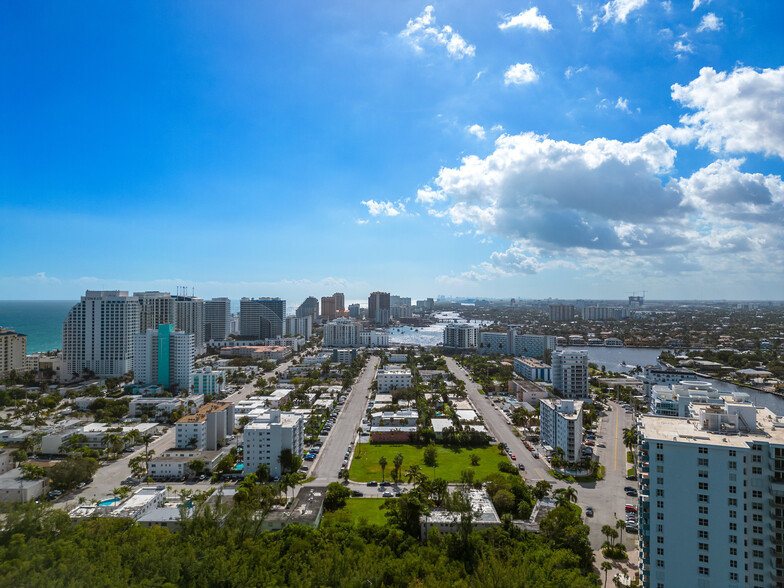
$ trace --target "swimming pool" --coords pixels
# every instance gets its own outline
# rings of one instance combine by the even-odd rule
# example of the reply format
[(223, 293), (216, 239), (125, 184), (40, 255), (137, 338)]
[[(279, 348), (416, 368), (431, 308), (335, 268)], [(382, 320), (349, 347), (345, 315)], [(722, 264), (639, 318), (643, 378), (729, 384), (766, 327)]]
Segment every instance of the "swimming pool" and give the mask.
[(121, 501), (121, 499), (117, 498), (113, 498), (115, 499), (109, 499), (99, 502), (99, 506), (111, 506)]

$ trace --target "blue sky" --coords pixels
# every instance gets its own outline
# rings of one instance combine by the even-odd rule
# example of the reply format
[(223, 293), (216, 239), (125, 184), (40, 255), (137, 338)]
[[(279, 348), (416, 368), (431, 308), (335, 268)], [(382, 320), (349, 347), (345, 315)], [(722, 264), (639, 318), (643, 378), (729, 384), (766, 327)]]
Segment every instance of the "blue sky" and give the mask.
[(631, 290), (647, 290), (649, 298), (716, 298), (781, 299), (784, 292), (784, 48), (781, 32), (784, 10), (781, 2), (613, 0), (609, 2), (284, 2), (4, 3), (0, 37), (0, 298), (76, 298), (86, 289), (172, 289), (192, 285), (201, 296), (281, 296), (293, 301), (343, 290), (351, 300), (378, 289), (415, 297), (435, 295), (622, 298)]

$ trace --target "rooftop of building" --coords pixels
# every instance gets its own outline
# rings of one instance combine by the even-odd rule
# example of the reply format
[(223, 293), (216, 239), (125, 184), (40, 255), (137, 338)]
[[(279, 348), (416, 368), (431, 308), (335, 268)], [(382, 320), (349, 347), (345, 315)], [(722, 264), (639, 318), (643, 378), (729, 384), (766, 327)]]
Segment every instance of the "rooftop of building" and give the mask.
[(23, 473), (20, 468), (14, 468), (0, 475), (0, 490), (15, 490), (35, 487), (41, 483), (41, 479), (31, 480), (27, 480), (22, 477)]
[[(473, 512), (473, 523), (481, 523), (500, 524), (500, 519), (494, 507), (490, 498), (485, 490), (470, 489), (467, 497)], [(430, 523), (452, 523), (460, 520), (461, 514), (445, 510), (433, 510), (422, 519)]]
[(534, 358), (524, 357), (515, 357), (515, 361), (529, 366), (529, 367), (542, 368), (549, 368), (549, 365), (539, 360)]
[(266, 515), (265, 521), (290, 524), (296, 523), (313, 526), (317, 524), (321, 513), (325, 495), (327, 490), (327, 487), (302, 487), (296, 496), (292, 505), (288, 508), (274, 508)]
[[(640, 416), (640, 437), (650, 441), (662, 441), (745, 448), (751, 443), (758, 442), (784, 444), (784, 420), (773, 413), (770, 409), (755, 407), (746, 403), (726, 403), (723, 407), (707, 406), (695, 407), (690, 418), (650, 415)], [(721, 419), (740, 414), (742, 420), (736, 424), (729, 420)]]
[(540, 401), (543, 404), (558, 412), (562, 417), (569, 419), (569, 418), (576, 419), (583, 407), (584, 402), (580, 400), (551, 398), (547, 398)]

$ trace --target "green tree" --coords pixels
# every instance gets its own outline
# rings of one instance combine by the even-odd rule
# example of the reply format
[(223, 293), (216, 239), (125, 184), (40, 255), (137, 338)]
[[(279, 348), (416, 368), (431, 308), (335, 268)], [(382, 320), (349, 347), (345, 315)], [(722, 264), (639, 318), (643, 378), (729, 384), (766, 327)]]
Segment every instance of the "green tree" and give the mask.
[(11, 454), (11, 458), (15, 465), (23, 462), (27, 461), (28, 457), (27, 452), (23, 449), (16, 449)]
[(552, 488), (552, 484), (545, 480), (541, 480), (536, 483), (534, 488), (532, 492), (533, 497), (540, 500), (548, 496)]
[(202, 460), (196, 459), (189, 462), (188, 467), (194, 474), (194, 475), (199, 476), (203, 472), (205, 467), (205, 463)]
[(480, 463), (480, 458), (477, 454), (473, 453), (470, 456), (470, 461), (472, 466), (478, 466)]
[(421, 468), (418, 464), (414, 464), (408, 468), (405, 474), (408, 483), (420, 484), (423, 478), (423, 474)]
[(23, 474), (22, 478), (26, 480), (34, 480), (43, 478), (46, 474), (45, 468), (32, 464), (26, 463), (21, 466), (21, 470)]
[(346, 499), (351, 496), (351, 490), (342, 484), (337, 482), (328, 484), (324, 499), (324, 508), (328, 511), (334, 511), (344, 507), (346, 503)]
[(604, 587), (606, 588), (607, 584), (608, 572), (612, 569), (613, 565), (606, 561), (605, 561), (601, 563), (601, 570), (604, 571), (605, 578), (604, 579)]
[(270, 481), (270, 466), (265, 463), (260, 463), (257, 469), (256, 474), (259, 481), (264, 484)]
[(619, 542), (622, 543), (623, 541), (623, 531), (625, 530), (626, 524), (624, 520), (620, 519), (619, 518), (616, 522), (615, 527), (617, 531), (618, 529), (619, 535)]
[(402, 453), (398, 453), (393, 460), (393, 464), (395, 473), (395, 479), (396, 483), (400, 477), (404, 460)]
[(435, 445), (431, 444), (424, 448), (423, 461), (424, 465), (428, 467), (432, 467), (434, 471), (434, 477), (435, 475), (435, 470), (438, 465), (438, 460), (437, 449)]
[(87, 482), (95, 473), (99, 466), (97, 460), (88, 457), (74, 456), (70, 456), (54, 465), (50, 468), (48, 473), (54, 487), (63, 490), (69, 490), (82, 482)]
[(580, 518), (577, 512), (577, 508), (570, 505), (556, 507), (545, 516), (540, 523), (540, 534), (549, 540), (553, 547), (557, 549), (568, 549), (579, 557), (581, 569), (587, 574), (591, 571), (593, 560), (593, 551), (588, 538), (589, 528)]
[(382, 474), (382, 482), (384, 481), (385, 469), (387, 465), (387, 460), (385, 456), (381, 456), (378, 462), (381, 468)]

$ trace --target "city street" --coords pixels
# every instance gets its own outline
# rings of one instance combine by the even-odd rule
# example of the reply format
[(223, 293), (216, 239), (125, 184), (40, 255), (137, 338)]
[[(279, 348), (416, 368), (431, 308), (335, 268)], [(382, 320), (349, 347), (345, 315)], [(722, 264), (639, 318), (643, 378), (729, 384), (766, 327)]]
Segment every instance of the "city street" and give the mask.
[(342, 466), (348, 446), (355, 441), (358, 429), (364, 416), (370, 394), (370, 387), (375, 376), (376, 370), (380, 360), (378, 356), (373, 355), (369, 357), (367, 364), (352, 387), (332, 429), (313, 464), (309, 475), (315, 478), (313, 485), (324, 485), (337, 480), (338, 474)]
[[(480, 393), (478, 386), (453, 358), (446, 358), (448, 368), (457, 378), (465, 383), (469, 398), (477, 411), (483, 418), (489, 431), (500, 442), (506, 442), (517, 458), (517, 463), (523, 463), (526, 468), (524, 476), (531, 485), (542, 479), (551, 483), (555, 489), (574, 485), (578, 494), (578, 504), (584, 511), (586, 506), (593, 506), (594, 516), (584, 518), (590, 529), (591, 544), (597, 549), (606, 538), (600, 533), (603, 525), (611, 525), (614, 529), (616, 520), (624, 517), (624, 507), (627, 502), (636, 504), (636, 498), (625, 496), (624, 487), (637, 485), (625, 479), (627, 469), (632, 466), (626, 463), (626, 449), (623, 443), (623, 429), (633, 425), (633, 416), (616, 403), (610, 402), (610, 411), (600, 419), (596, 442), (605, 444), (606, 448), (594, 448), (601, 464), (605, 466), (605, 479), (595, 483), (578, 483), (570, 484), (557, 480), (548, 474), (548, 464), (543, 459), (535, 459), (522, 443), (521, 439), (514, 435), (513, 428), (506, 416), (491, 400)], [(623, 532), (623, 541), (632, 556), (636, 548), (636, 536)]]
[(514, 435), (514, 428), (504, 413), (490, 399), (479, 392), (479, 387), (473, 380), (453, 358), (447, 357), (446, 362), (449, 369), (457, 378), (465, 383), (469, 399), (477, 411), (484, 420), (486, 427), (499, 443), (508, 442), (510, 450), (517, 457), (517, 463), (523, 463), (525, 467), (524, 477), (531, 485), (540, 480), (545, 480), (551, 483), (556, 487), (566, 485), (547, 474), (547, 464), (540, 459), (535, 459), (523, 444), (521, 438)]

